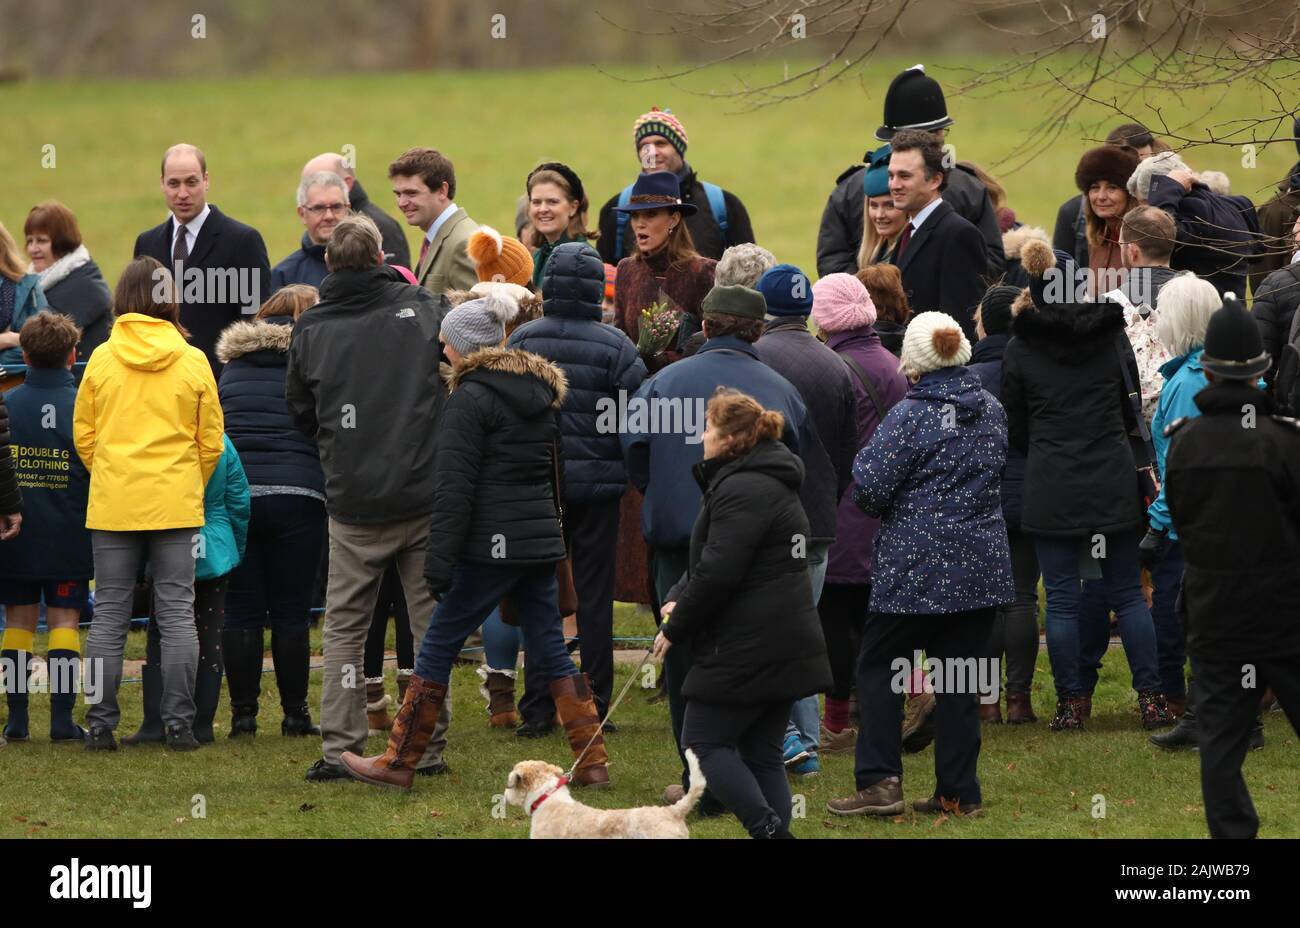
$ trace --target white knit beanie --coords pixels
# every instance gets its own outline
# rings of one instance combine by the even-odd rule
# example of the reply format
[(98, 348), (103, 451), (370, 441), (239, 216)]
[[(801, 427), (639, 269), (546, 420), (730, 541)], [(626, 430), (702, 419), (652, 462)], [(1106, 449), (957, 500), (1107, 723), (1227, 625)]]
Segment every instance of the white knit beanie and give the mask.
[(901, 356), (901, 365), (904, 370), (918, 374), (923, 374), (945, 367), (959, 366), (967, 363), (971, 356), (971, 346), (960, 326), (951, 316), (941, 312), (930, 311), (921, 313), (910, 320), (904, 334)]
[(1130, 196), (1148, 199), (1153, 178), (1158, 175), (1167, 175), (1174, 171), (1191, 172), (1188, 166), (1173, 150), (1154, 154), (1141, 161), (1128, 179), (1127, 188)]

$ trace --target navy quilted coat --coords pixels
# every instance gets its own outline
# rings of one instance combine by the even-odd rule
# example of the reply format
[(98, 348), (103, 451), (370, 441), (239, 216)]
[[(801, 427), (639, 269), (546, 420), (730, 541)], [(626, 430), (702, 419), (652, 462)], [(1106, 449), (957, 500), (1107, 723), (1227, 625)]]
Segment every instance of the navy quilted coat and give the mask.
[(616, 410), (621, 390), (631, 399), (646, 376), (646, 368), (626, 333), (600, 321), (605, 283), (604, 266), (595, 250), (583, 243), (566, 243), (552, 250), (543, 281), (543, 317), (520, 326), (509, 336), (508, 345), (543, 357), (563, 369), (569, 386), (560, 414), (563, 449), (566, 504), (579, 505), (618, 498), (625, 492), (627, 477), (617, 429), (599, 429), (600, 409), (611, 403)]
[(1011, 602), (1014, 597), (1007, 533), (1001, 509), (1000, 479), (1007, 453), (1007, 419), (999, 402), (982, 387), (977, 376), (961, 366), (926, 373), (888, 413), (866, 446), (860, 451), (854, 464), (855, 504), (883, 520), (875, 545), (870, 606), (872, 612), (904, 614), (937, 614), (979, 609)]

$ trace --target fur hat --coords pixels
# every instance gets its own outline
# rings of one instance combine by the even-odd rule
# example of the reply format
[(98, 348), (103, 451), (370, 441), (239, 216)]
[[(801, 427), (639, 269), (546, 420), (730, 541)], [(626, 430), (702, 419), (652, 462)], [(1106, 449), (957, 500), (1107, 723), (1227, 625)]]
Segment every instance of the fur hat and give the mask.
[(1127, 188), (1129, 179), (1141, 159), (1135, 150), (1126, 146), (1104, 145), (1087, 151), (1081, 158), (1076, 169), (1075, 180), (1076, 186), (1082, 192), (1086, 194), (1094, 183), (1103, 180), (1122, 188)]
[(524, 285), (531, 282), (533, 271), (533, 259), (527, 248), (515, 238), (504, 236), (491, 227), (484, 225), (472, 234), (467, 243), (467, 254), (475, 265), (479, 281), (503, 282)]
[(505, 339), (505, 325), (518, 311), (518, 305), (506, 298), (493, 293), (485, 297), (468, 301), (456, 307), (446, 315), (442, 322), (440, 334), (444, 341), (462, 356), (467, 356), (480, 349), (499, 345)]
[(964, 365), (970, 360), (971, 346), (960, 326), (951, 316), (941, 312), (927, 311), (916, 316), (909, 322), (903, 338), (901, 361), (903, 368), (909, 371), (922, 374), (943, 368)]
[(839, 272), (821, 277), (812, 287), (813, 302), (812, 317), (819, 329), (828, 334), (860, 328), (874, 324), (877, 318), (877, 310), (866, 287), (855, 275)]

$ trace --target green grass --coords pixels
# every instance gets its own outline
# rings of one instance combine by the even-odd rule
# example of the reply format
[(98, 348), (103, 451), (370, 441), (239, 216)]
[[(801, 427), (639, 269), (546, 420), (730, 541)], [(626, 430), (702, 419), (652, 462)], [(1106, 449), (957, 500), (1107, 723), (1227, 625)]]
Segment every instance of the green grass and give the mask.
[[(309, 784), (302, 777), (319, 755), (319, 740), (281, 738), (273, 674), (265, 675), (260, 734), (254, 741), (225, 739), (229, 716), (223, 699), (217, 743), (194, 754), (174, 754), (153, 746), (99, 755), (45, 741), (46, 696), (32, 695), (33, 741), (0, 748), (0, 838), (25, 836), (166, 837), (525, 837), (527, 820), (517, 808), (502, 813), (498, 798), (510, 767), (521, 759), (545, 759), (567, 768), (572, 758), (560, 733), (539, 741), (522, 741), (503, 731), (489, 729), (472, 667), (455, 670), (448, 776), (419, 781), (411, 795), (400, 795), (351, 783)], [(1094, 720), (1085, 733), (1053, 734), (1045, 726), (985, 726), (980, 769), (988, 817), (975, 820), (916, 818), (910, 813), (892, 820), (839, 819), (824, 812), (826, 801), (852, 792), (852, 756), (823, 757), (823, 775), (793, 784), (807, 814), (792, 825), (799, 837), (1204, 837), (1197, 754), (1168, 754), (1145, 743), (1121, 653), (1110, 652), (1095, 701)], [(580, 797), (601, 808), (654, 803), (663, 787), (677, 777), (678, 763), (669, 732), (666, 706), (646, 704), (646, 692), (635, 685), (615, 715), (621, 730), (608, 738), (613, 789)], [(1300, 807), (1296, 804), (1295, 735), (1278, 713), (1267, 717), (1267, 747), (1250, 755), (1244, 770), (1267, 837), (1300, 836)], [(908, 800), (929, 794), (934, 786), (932, 749), (905, 759), (904, 788)], [(693, 823), (696, 837), (744, 837), (740, 825), (729, 817)], [(125, 685), (120, 735), (133, 731), (140, 720), (139, 687)], [(1045, 718), (1053, 697), (1045, 653), (1035, 680), (1035, 711)], [(1092, 816), (1095, 795), (1105, 796), (1105, 819)], [(206, 818), (191, 817), (196, 795), (206, 804)], [(315, 674), (311, 703), (319, 706), (319, 674)], [(382, 739), (370, 739), (371, 751), (381, 751)], [(618, 687), (633, 668), (621, 666)]]
[[(158, 160), (165, 147), (182, 139), (200, 145), (208, 155), (212, 203), (262, 230), (273, 264), (298, 247), (302, 229), (293, 208), (301, 164), (316, 153), (354, 145), (358, 174), (375, 201), (395, 215), (385, 167), (398, 153), (415, 144), (439, 147), (458, 165), (458, 201), (478, 220), (509, 232), (526, 173), (541, 159), (564, 159), (580, 173), (596, 208), (631, 180), (635, 170), (630, 125), (652, 104), (674, 108), (691, 136), (688, 158), (705, 177), (740, 194), (750, 211), (758, 240), (782, 259), (812, 268), (819, 219), (834, 178), (871, 146), (889, 79), (916, 59), (881, 59), (851, 78), (788, 104), (743, 113), (736, 100), (703, 98), (663, 84), (631, 84), (582, 68), (535, 71), (261, 77), (221, 80), (40, 82), (0, 86), (8, 143), (0, 147), (0, 220), (18, 237), (28, 208), (47, 197), (59, 198), (76, 210), (88, 245), (112, 283), (131, 254), (135, 236), (167, 216), (158, 183)], [(950, 97), (956, 155), (990, 167), (1015, 152), (1044, 113), (1043, 100), (1015, 86), (971, 97)], [(1003, 178), (1021, 220), (1051, 228), (1059, 204), (1074, 192), (1073, 169), (1087, 142), (1060, 141), (1025, 169)], [(1244, 169), (1236, 148), (1202, 148), (1187, 155), (1194, 167), (1226, 170), (1237, 190), (1263, 200), (1295, 156), (1285, 142), (1262, 150), (1255, 170)], [(1213, 108), (1208, 121), (1270, 112), (1258, 88), (1242, 81), (1222, 100), (1149, 96), (1171, 123)], [(781, 61), (700, 74), (686, 82), (696, 91), (725, 89), (737, 74), (752, 81), (781, 73)], [(1092, 104), (1081, 106), (1066, 138), (1098, 137), (1121, 120)], [(965, 63), (987, 69), (997, 63), (986, 59), (930, 61), (930, 72), (950, 87), (965, 75), (952, 70)], [(55, 145), (56, 167), (42, 167), (44, 145)]]

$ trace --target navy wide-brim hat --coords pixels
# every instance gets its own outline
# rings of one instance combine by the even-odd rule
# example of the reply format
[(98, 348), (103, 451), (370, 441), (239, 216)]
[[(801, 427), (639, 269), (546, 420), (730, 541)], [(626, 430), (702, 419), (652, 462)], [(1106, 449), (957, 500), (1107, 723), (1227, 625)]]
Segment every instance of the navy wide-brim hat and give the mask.
[(675, 210), (686, 216), (693, 215), (698, 211), (694, 204), (682, 202), (678, 177), (672, 172), (662, 171), (640, 175), (633, 186), (628, 204), (614, 206), (615, 211), (627, 213), (655, 209), (666, 209)]

